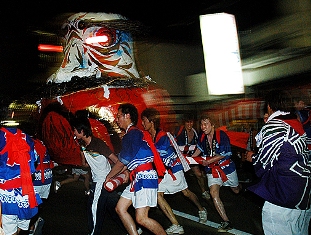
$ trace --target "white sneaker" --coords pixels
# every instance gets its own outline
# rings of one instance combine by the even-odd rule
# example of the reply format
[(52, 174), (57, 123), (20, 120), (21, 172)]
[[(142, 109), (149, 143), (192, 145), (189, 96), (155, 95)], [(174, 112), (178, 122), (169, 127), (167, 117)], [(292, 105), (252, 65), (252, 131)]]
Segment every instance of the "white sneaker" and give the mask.
[(210, 199), (210, 195), (208, 191), (204, 191), (206, 192), (202, 193), (202, 198), (208, 200)]
[(90, 189), (85, 191), (85, 195), (88, 196), (91, 194), (91, 190)]
[(207, 219), (207, 212), (206, 208), (203, 207), (204, 210), (203, 211), (199, 211), (199, 223), (204, 223), (202, 224), (206, 223)]
[(184, 230), (182, 226), (180, 225), (178, 225), (172, 224), (169, 228), (165, 230), (167, 234), (184, 234)]
[(232, 225), (230, 221), (224, 221), (226, 222), (221, 222), (220, 226), (218, 228), (218, 232), (223, 233), (223, 232), (227, 232), (227, 231), (232, 229)]
[(59, 181), (55, 181), (54, 186), (54, 192), (57, 193), (58, 191), (61, 186), (61, 185)]
[[(138, 228), (137, 231), (138, 234), (141, 235), (143, 232), (144, 231), (140, 228)], [(128, 235), (128, 234), (127, 233), (127, 235)]]
[(139, 235), (141, 235), (143, 232), (144, 231), (140, 228), (138, 228), (137, 231)]

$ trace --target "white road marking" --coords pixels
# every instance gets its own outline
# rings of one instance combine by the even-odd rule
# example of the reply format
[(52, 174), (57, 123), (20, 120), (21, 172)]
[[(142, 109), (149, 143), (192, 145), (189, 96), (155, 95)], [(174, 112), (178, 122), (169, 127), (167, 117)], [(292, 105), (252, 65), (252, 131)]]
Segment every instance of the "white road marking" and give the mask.
[[(188, 213), (181, 212), (174, 210), (173, 209), (173, 213), (176, 215), (199, 223), (199, 218), (195, 216), (187, 214)], [(229, 233), (237, 235), (252, 235), (252, 234), (235, 229), (232, 229), (227, 231), (227, 233)], [(212, 227), (216, 229), (220, 226), (220, 224), (210, 221), (208, 221), (204, 224), (210, 227)], [(202, 224), (201, 222), (200, 224)]]

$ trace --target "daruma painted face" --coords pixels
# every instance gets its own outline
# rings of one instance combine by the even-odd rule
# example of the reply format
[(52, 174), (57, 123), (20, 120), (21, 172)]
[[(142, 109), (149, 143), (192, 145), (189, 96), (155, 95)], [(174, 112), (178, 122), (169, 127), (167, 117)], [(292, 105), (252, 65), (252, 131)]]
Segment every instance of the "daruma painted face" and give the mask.
[(58, 83), (66, 82), (70, 81), (72, 77), (88, 77), (92, 76), (98, 78), (105, 76), (123, 78), (139, 78), (139, 74), (136, 67), (133, 51), (133, 41), (130, 32), (118, 27), (128, 21), (125, 17), (117, 14), (101, 13), (85, 13), (83, 12), (72, 15), (63, 26), (65, 33), (64, 37), (65, 41), (64, 54), (63, 62), (57, 72), (49, 77), (47, 82)]

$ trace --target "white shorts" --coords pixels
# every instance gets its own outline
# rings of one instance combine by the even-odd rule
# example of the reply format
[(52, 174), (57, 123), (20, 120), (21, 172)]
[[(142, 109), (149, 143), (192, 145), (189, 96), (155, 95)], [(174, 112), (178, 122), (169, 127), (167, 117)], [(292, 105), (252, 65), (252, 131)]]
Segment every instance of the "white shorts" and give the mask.
[(2, 226), (5, 234), (12, 234), (16, 233), (18, 228), (19, 228), (22, 230), (28, 230), (30, 221), (30, 219), (28, 220), (20, 220), (17, 215), (8, 215), (2, 214)]
[(132, 192), (130, 191), (131, 187), (131, 184), (129, 184), (124, 190), (121, 195), (121, 197), (128, 199), (132, 201), (132, 204), (135, 209), (137, 208), (150, 207), (156, 207), (157, 205), (157, 189), (149, 188), (143, 188), (140, 190), (136, 192)]
[(80, 168), (72, 168), (72, 174), (80, 175), (84, 175), (88, 173), (88, 171), (83, 170)]
[(176, 178), (174, 181), (172, 177), (167, 171), (164, 176), (164, 177), (161, 181), (158, 187), (158, 192), (162, 192), (165, 194), (174, 194), (188, 188), (188, 187), (184, 174), (184, 173), (182, 170), (175, 173), (174, 174), (174, 175)]
[(239, 185), (238, 178), (236, 170), (231, 173), (225, 176), (229, 179), (225, 182), (224, 183), (221, 177), (217, 178), (214, 178), (212, 174), (207, 173), (208, 187), (215, 184), (222, 186), (237, 187)]
[(263, 229), (265, 234), (276, 234), (289, 235), (296, 234), (305, 235), (309, 234), (308, 230), (311, 214), (311, 209), (305, 210), (291, 209), (275, 205), (271, 203), (266, 201), (262, 209), (262, 219)]
[(51, 184), (46, 185), (34, 186), (36, 192), (39, 194), (40, 198), (47, 199), (49, 195), (50, 191)]

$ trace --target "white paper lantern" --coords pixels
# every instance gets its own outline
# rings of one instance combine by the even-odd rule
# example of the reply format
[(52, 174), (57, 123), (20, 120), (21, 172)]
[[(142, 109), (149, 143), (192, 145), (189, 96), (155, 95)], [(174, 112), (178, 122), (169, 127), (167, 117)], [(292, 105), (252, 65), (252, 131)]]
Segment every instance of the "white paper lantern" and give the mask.
[(235, 94), (244, 93), (244, 88), (242, 72), (238, 38), (235, 18), (233, 15), (225, 13), (219, 13), (215, 14), (200, 15), (200, 23), (202, 40), (206, 72), (208, 91), (210, 95)]

